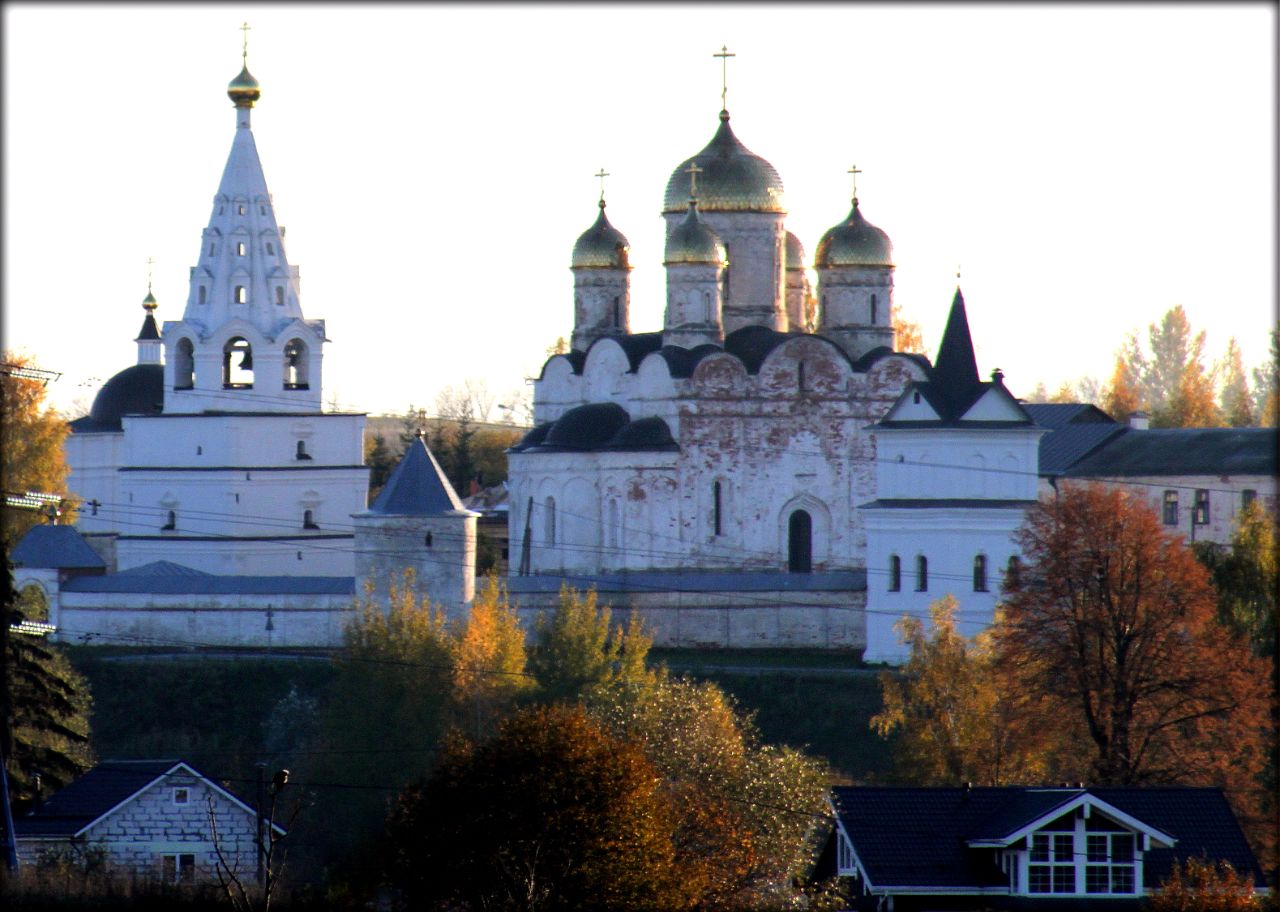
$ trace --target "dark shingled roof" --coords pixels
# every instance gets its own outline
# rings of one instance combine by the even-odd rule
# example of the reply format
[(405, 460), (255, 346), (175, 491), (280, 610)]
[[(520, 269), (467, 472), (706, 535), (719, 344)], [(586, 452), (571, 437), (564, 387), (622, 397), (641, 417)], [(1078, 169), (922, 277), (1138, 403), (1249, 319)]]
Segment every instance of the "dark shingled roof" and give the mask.
[(106, 382), (95, 397), (89, 416), (92, 426), (71, 422), (73, 431), (106, 430), (121, 430), (121, 416), (128, 414), (157, 414), (162, 411), (164, 398), (163, 380), (164, 370), (161, 364), (137, 364), (119, 372)]
[(1075, 403), (1024, 403), (1023, 408), (1038, 425), (1049, 428), (1050, 432), (1041, 437), (1039, 447), (1039, 473), (1045, 476), (1059, 476), (1072, 465), (1124, 430), (1126, 426), (1117, 422), (1094, 405)]
[(10, 557), (15, 565), (35, 569), (90, 569), (105, 570), (106, 565), (102, 559), (84, 539), (76, 529), (70, 526), (52, 525), (40, 525), (31, 528), (12, 551)]
[(1043, 819), (1047, 824), (1056, 810), (1086, 792), (1177, 841), (1172, 849), (1155, 848), (1144, 854), (1143, 879), (1148, 890), (1165, 880), (1174, 861), (1198, 856), (1225, 860), (1263, 886), (1266, 881), (1220, 789), (1095, 787), (1087, 789), (972, 788), (907, 788), (835, 787), (831, 797), (842, 824), (874, 887), (1006, 887), (1007, 878), (994, 863), (994, 851), (967, 846), (969, 840), (1002, 838)]
[(389, 514), (429, 515), (447, 513), (464, 509), (455, 491), (423, 440), (419, 438), (411, 443), (369, 510), (374, 513)]
[(1277, 471), (1277, 431), (1273, 428), (1201, 428), (1140, 430), (1126, 428), (1088, 456), (1072, 465), (1063, 474), (1069, 477), (1089, 477), (1207, 475), (1275, 475)]
[(71, 836), (79, 832), (125, 800), (179, 765), (179, 760), (140, 760), (136, 761), (107, 761), (99, 764), (49, 798), (38, 808), (14, 821), (15, 832), (19, 837), (44, 836)]

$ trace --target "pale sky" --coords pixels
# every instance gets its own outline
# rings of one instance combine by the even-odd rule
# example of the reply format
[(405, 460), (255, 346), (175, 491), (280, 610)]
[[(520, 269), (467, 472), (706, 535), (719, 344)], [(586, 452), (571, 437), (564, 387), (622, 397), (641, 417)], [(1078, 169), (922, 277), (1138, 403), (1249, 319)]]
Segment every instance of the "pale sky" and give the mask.
[(304, 314), (327, 321), (324, 391), (344, 408), (379, 413), (432, 404), (442, 386), (480, 379), (503, 401), (541, 369), (546, 347), (572, 331), (571, 246), (596, 217), (597, 169), (605, 167), (609, 218), (632, 243), (632, 329), (660, 330), (664, 302), (662, 196), (670, 173), (711, 139), (720, 107), (721, 65), (711, 54), (728, 45), (728, 105), (739, 140), (777, 167), (785, 186), (786, 223), (811, 255), (822, 233), (848, 215), (851, 164), (858, 164), (861, 211), (894, 242), (896, 301), (936, 352), (959, 266), (981, 373), (1000, 367), (1015, 395), (1089, 374), (1105, 380), (1122, 339), (1181, 303), (1217, 358), (1235, 335), (1251, 368), (1262, 363), (1275, 316), (1275, 9), (1273, 5), (787, 5), (204, 5), (40, 5), (4, 7), (4, 342), (64, 375), (49, 391), (61, 408), (89, 398), (104, 379), (134, 363), (150, 256), (160, 319), (180, 320), (201, 236), (235, 130), (225, 86), (240, 70), (241, 21), (250, 22), (249, 67), (263, 87), (253, 129), (292, 263), (301, 269)]

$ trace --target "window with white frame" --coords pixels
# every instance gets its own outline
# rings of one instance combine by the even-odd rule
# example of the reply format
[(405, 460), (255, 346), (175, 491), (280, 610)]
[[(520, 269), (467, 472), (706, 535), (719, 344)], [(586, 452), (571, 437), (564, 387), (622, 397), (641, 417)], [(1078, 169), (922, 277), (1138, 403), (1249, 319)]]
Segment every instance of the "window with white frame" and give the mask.
[(1028, 837), (1025, 892), (1032, 894), (1085, 895), (1136, 895), (1141, 892), (1140, 854), (1136, 834), (1096, 813), (1087, 818), (1077, 813), (1060, 819)]
[(175, 787), (172, 791), (172, 801), (174, 805), (187, 805), (190, 801), (190, 790), (186, 787)]

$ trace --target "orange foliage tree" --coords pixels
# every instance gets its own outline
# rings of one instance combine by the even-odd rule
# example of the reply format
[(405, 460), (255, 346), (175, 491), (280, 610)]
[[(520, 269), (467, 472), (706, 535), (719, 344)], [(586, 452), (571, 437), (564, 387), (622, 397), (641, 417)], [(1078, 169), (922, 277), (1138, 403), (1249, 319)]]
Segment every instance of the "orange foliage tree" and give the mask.
[(1149, 900), (1149, 912), (1243, 912), (1262, 908), (1250, 877), (1237, 871), (1224, 860), (1214, 864), (1205, 859), (1189, 858), (1184, 865), (1175, 863), (1169, 878)]
[(998, 661), (1011, 686), (1042, 694), (1039, 709), (1047, 726), (1076, 725), (1086, 746), (1074, 775), (1097, 783), (1134, 785), (1164, 783), (1212, 785), (1226, 789), (1244, 818), (1255, 804), (1268, 724), (1267, 670), (1243, 639), (1218, 621), (1216, 598), (1207, 573), (1180, 537), (1167, 533), (1144, 501), (1128, 492), (1096, 485), (1064, 486), (1055, 499), (1035, 507), (1017, 538), (1027, 561), (1023, 571), (1006, 581), (1003, 623), (996, 630)]
[[(61, 416), (45, 404), (45, 383), (40, 380), (13, 376), (6, 370), (0, 377), (0, 477), (6, 492), (23, 493), (28, 491), (66, 496), (68, 471), (63, 452), (63, 443), (69, 429)], [(5, 508), (3, 512), (3, 540), (11, 548), (33, 526), (45, 521), (39, 512)], [(4, 364), (22, 368), (35, 367), (34, 358), (6, 351), (3, 356)], [(63, 522), (71, 522), (75, 516), (69, 501), (63, 504)]]

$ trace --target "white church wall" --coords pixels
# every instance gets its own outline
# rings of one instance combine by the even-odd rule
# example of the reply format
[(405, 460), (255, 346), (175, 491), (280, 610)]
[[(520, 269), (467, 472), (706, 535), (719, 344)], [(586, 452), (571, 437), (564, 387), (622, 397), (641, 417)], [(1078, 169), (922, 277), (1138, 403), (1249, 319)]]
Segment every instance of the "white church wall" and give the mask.
[(67, 436), (64, 446), (66, 461), (71, 470), (67, 481), (69, 493), (80, 501), (76, 522), (78, 528), (86, 532), (104, 532), (113, 530), (123, 516), (124, 506), (120, 491), (118, 470), (124, 438), (123, 432), (109, 433), (74, 433)]

